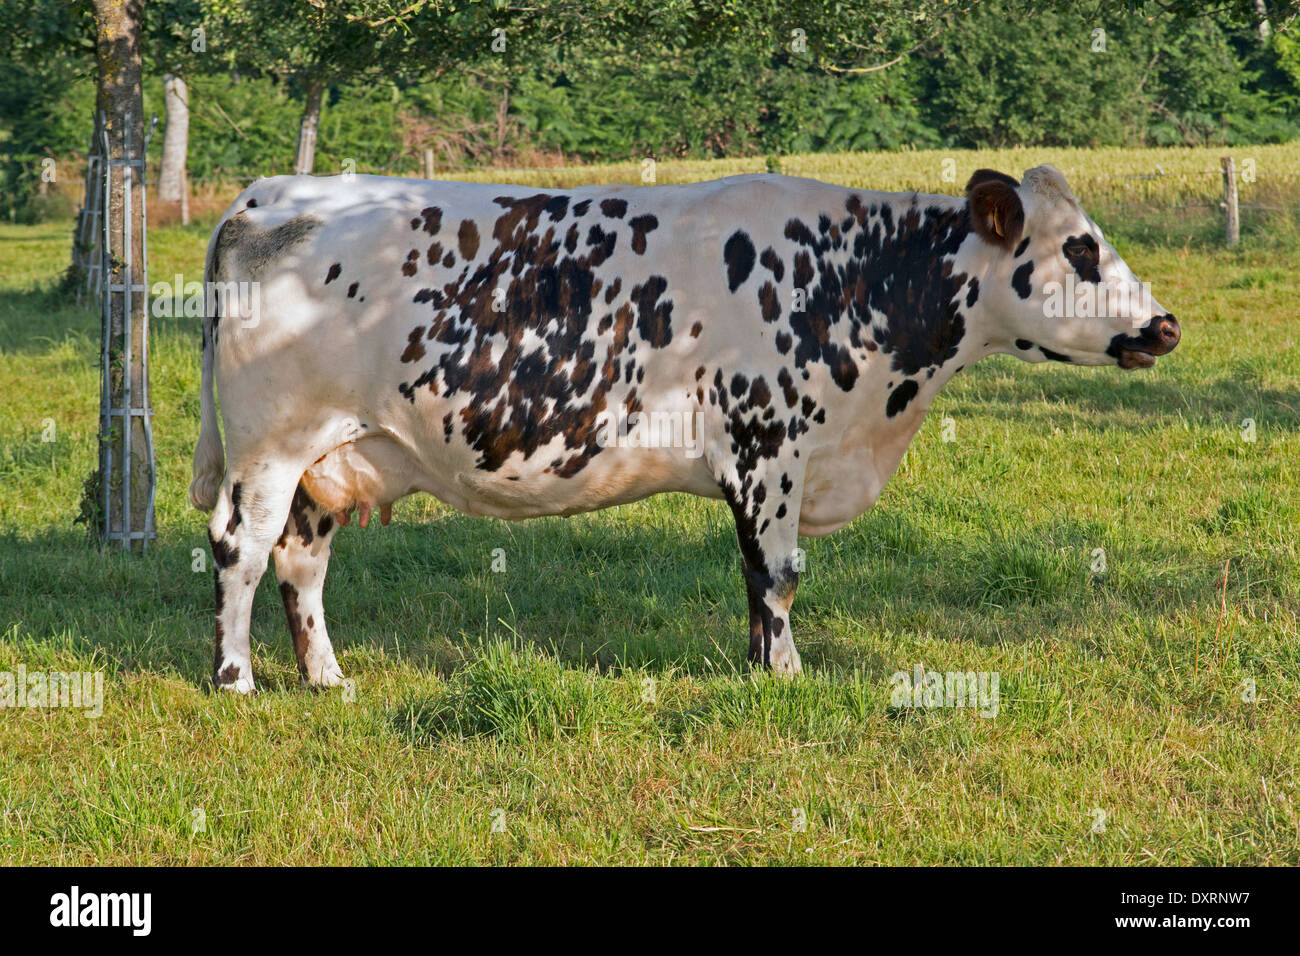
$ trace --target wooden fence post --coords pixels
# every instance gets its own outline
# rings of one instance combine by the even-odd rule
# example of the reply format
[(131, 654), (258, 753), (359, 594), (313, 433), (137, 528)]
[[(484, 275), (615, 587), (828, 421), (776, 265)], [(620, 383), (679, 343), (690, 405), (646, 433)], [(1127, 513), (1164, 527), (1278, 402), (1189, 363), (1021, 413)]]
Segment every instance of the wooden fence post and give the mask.
[(434, 150), (430, 148), (423, 149), (423, 178), (431, 180), (435, 178)]
[(1235, 246), (1239, 241), (1239, 216), (1238, 197), (1234, 161), (1229, 155), (1221, 158), (1224, 183), (1224, 205), (1226, 213), (1226, 241), (1229, 246)]

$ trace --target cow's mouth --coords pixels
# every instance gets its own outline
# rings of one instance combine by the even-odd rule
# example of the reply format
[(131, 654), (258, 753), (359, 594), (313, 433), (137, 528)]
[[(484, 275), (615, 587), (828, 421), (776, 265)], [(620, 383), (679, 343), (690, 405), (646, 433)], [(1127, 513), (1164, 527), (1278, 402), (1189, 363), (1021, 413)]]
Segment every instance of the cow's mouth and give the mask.
[(1118, 358), (1119, 367), (1128, 370), (1154, 367), (1156, 358), (1153, 353), (1138, 349), (1130, 348), (1120, 348)]
[(1169, 313), (1152, 319), (1141, 329), (1138, 335), (1117, 334), (1112, 339), (1106, 354), (1115, 358), (1119, 367), (1129, 370), (1154, 367), (1156, 357), (1167, 354), (1178, 344), (1181, 336), (1180, 326), (1176, 318)]

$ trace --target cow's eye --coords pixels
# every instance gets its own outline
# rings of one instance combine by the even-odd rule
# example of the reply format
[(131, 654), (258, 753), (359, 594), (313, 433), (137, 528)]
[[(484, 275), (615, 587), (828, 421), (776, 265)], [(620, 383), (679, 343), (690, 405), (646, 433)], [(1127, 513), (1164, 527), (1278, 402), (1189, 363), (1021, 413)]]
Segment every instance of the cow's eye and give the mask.
[(1072, 245), (1067, 245), (1065, 251), (1070, 258), (1078, 258), (1087, 256), (1089, 251), (1087, 246), (1080, 244), (1074, 244)]

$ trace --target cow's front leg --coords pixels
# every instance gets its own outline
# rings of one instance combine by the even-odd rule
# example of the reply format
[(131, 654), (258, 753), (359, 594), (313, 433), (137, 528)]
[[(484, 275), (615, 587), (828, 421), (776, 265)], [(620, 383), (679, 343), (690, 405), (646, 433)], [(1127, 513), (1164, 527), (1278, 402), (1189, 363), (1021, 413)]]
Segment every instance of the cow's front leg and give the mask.
[(344, 677), (327, 634), (323, 606), (323, 587), (330, 555), (332, 537), (337, 530), (336, 518), (316, 504), (300, 485), (293, 497), (289, 517), (273, 551), (276, 574), (301, 678), (306, 685), (314, 687), (331, 687), (343, 684)]
[(723, 485), (736, 522), (749, 607), (750, 637), (748, 657), (751, 666), (769, 668), (779, 674), (792, 675), (801, 671), (800, 659), (793, 640), (789, 615), (798, 582), (797, 538), (799, 498), (794, 495), (794, 482), (788, 473), (778, 472), (777, 480), (765, 482), (757, 475), (747, 479), (738, 491), (734, 486)]
[(296, 480), (260, 462), (247, 469), (230, 468), (209, 522), (209, 536), (214, 562), (215, 608), (215, 641), (213, 683), (216, 688), (246, 693), (256, 690), (252, 669), (249, 630), (254, 593), (266, 567), (271, 549), (284, 526)]

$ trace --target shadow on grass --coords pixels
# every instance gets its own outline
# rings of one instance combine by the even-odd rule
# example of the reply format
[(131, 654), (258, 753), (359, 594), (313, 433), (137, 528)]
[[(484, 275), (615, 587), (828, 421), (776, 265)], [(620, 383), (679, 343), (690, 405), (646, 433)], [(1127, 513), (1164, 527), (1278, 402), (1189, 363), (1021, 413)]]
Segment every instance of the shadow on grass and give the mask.
[[(339, 537), (326, 591), (328, 627), (349, 671), (383, 668), (394, 660), (451, 675), (484, 639), (509, 638), (544, 650), (568, 667), (710, 676), (745, 673), (747, 612), (733, 532), (719, 505), (688, 526), (667, 511), (639, 524), (616, 518), (544, 519), (518, 525), (448, 514), (421, 525), (346, 531)], [(805, 542), (810, 568), (793, 615), (804, 664), (812, 670), (878, 669), (849, 638), (820, 639), (826, 616), (888, 631), (936, 620), (959, 624), (942, 630), (954, 640), (968, 639), (986, 614), (1001, 615), (1000, 640), (1032, 639), (1048, 629), (1068, 630), (1098, 616), (1095, 600), (1149, 614), (1176, 614), (1213, 591), (1222, 561), (1159, 544), (1143, 546), (1124, 575), (1090, 577), (1079, 568), (1080, 546), (1095, 540), (1099, 529), (1061, 522), (961, 537), (930, 534), (902, 515), (877, 508), (829, 539)], [(31, 537), (0, 535), (0, 633), (29, 653), (98, 656), (113, 670), (166, 672), (205, 687), (213, 660), (211, 558), (194, 540), (158, 542), (143, 558), (93, 550), (78, 530), (52, 530)], [(256, 676), (264, 688), (296, 687), (296, 671), (273, 573), (261, 581), (252, 620)], [(1228, 536), (1235, 572), (1257, 582), (1277, 570)], [(1232, 505), (1225, 532), (1242, 527), (1245, 506)], [(495, 548), (505, 549), (507, 571), (491, 571)], [(1155, 572), (1173, 568), (1175, 581)]]
[[(13, 354), (36, 356), (46, 353), (71, 338), (78, 348), (85, 350), (88, 362), (97, 362), (101, 331), (98, 301), (93, 300), (78, 306), (71, 295), (55, 288), (44, 287), (24, 290), (0, 289), (0, 350)], [(175, 317), (150, 315), (151, 342), (156, 345), (159, 335), (182, 335), (193, 340), (194, 345), (198, 347), (201, 332), (198, 318), (186, 316)]]
[(78, 307), (72, 295), (50, 285), (23, 290), (0, 289), (0, 350), (12, 353), (35, 355), (48, 351), (52, 345), (71, 336), (98, 344), (99, 318), (96, 301)]
[[(1259, 385), (1260, 370), (1249, 362), (1239, 361), (1213, 381), (1190, 384), (1166, 377), (1155, 378), (1138, 373), (1119, 373), (1108, 370), (1052, 369), (1025, 371), (1016, 368), (1014, 375), (991, 380), (1010, 371), (1006, 358), (995, 365), (977, 366), (959, 387), (946, 393), (949, 402), (998, 419), (1023, 422), (1041, 421), (1051, 425), (1068, 425), (1076, 411), (1093, 412), (1122, 416), (1089, 424), (1100, 431), (1146, 429), (1181, 422), (1212, 428), (1236, 428), (1244, 417), (1274, 427), (1300, 429), (1300, 389), (1267, 389)], [(1033, 403), (1060, 403), (1063, 407), (1026, 408)], [(1177, 361), (1177, 352), (1161, 361)]]

